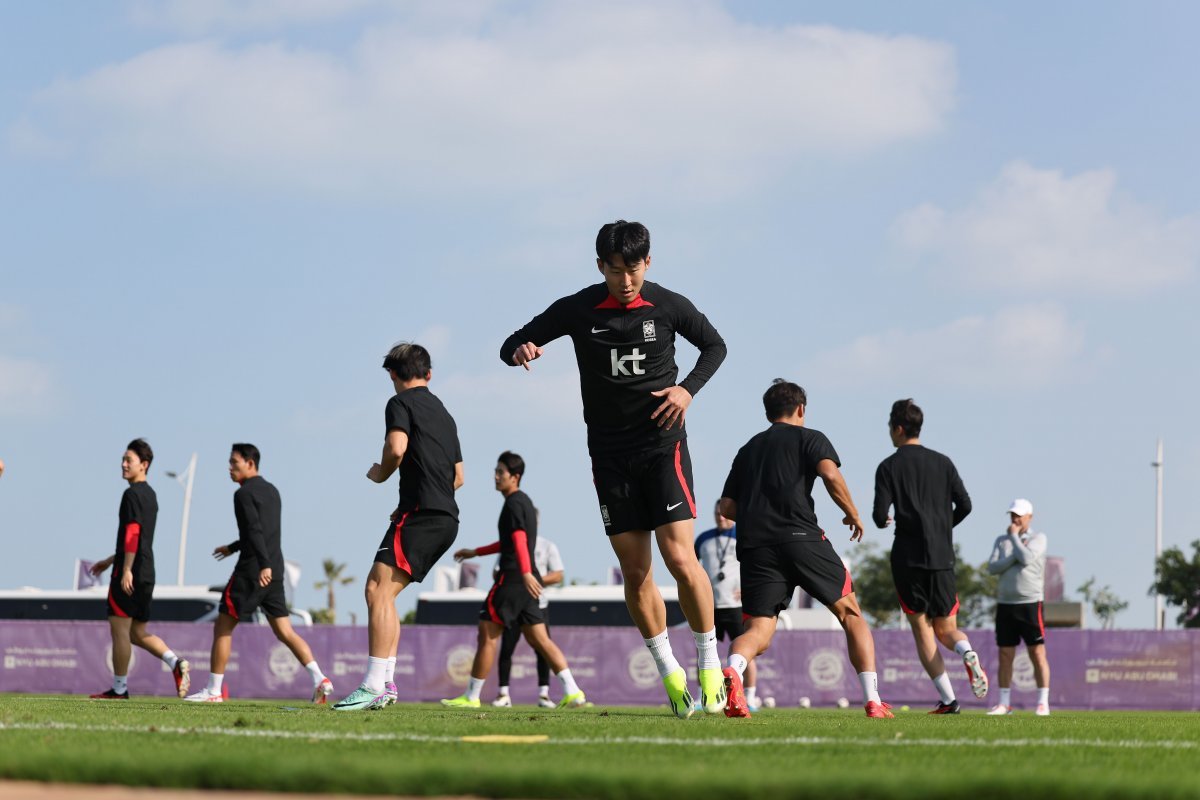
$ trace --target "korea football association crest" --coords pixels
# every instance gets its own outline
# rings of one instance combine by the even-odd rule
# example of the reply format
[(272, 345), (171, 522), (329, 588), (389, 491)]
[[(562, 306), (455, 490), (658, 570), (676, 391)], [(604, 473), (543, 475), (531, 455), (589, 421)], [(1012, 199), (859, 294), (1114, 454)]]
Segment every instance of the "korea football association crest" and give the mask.
[(656, 334), (655, 323), (652, 319), (642, 322), (642, 326), (644, 341), (649, 342), (656, 340)]

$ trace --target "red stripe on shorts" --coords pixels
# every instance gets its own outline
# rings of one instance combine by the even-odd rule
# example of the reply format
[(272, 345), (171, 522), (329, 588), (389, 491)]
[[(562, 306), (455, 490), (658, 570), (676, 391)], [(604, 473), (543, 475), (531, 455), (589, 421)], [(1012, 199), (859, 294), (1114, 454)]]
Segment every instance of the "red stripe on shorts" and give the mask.
[(898, 592), (897, 594), (898, 599), (903, 612), (907, 615), (913, 615), (918, 612), (915, 612), (906, 605), (902, 596)]
[(675, 450), (674, 459), (676, 473), (684, 493), (685, 498), (689, 506), (692, 516), (695, 517), (697, 512), (696, 506), (683, 472), (681, 460), (681, 446), (682, 442), (677, 442)]
[(227, 584), (224, 596), (225, 604), (229, 614), (232, 618), (236, 620), (240, 619), (232, 600), (232, 596), (231, 592), (232, 588), (233, 579), (232, 576)]
[(486, 601), (486, 608), (491, 619), (495, 624), (503, 626), (503, 622), (494, 608), (493, 601), (494, 596), (497, 590), (502, 584), (504, 580), (504, 575), (502, 572), (498, 580), (493, 586), (488, 595)]
[(955, 603), (953, 607), (946, 616), (951, 617), (956, 616), (960, 606), (959, 597), (956, 594)]
[(412, 573), (412, 569), (410, 564), (404, 555), (402, 547), (402, 529), (407, 517), (412, 512), (405, 512), (396, 523), (393, 539), (393, 546), (396, 563), (396, 567), (408, 573), (411, 577)]
[(1045, 635), (1045, 628), (1043, 614), (1043, 604), (1040, 600), (1037, 605), (1038, 620), (1040, 634), (1044, 639)]
[(122, 617), (128, 617), (129, 615), (122, 610), (116, 603), (113, 594), (111, 586), (108, 596), (108, 604), (113, 612), (113, 616)]
[(852, 592), (852, 578), (848, 568), (845, 568), (845, 578), (840, 597), (844, 597)]

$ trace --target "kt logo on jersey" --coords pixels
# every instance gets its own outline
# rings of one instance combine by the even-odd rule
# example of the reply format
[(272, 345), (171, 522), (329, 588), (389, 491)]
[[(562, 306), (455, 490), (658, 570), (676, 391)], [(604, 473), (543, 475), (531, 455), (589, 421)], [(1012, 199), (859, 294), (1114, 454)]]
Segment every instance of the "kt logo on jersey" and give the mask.
[(638, 375), (647, 374), (641, 363), (647, 356), (635, 347), (629, 355), (620, 355), (618, 349), (614, 348), (610, 350), (612, 377)]

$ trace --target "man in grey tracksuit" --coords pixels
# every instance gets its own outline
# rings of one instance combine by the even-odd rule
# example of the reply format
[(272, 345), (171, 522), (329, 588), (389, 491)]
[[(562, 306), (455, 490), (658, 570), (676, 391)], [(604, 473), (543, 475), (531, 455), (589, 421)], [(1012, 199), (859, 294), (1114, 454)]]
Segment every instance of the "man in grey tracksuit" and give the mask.
[(1045, 648), (1045, 630), (1043, 617), (1044, 577), (1048, 537), (1029, 528), (1033, 513), (1031, 501), (1017, 498), (1009, 507), (1010, 524), (1005, 533), (996, 539), (988, 564), (989, 573), (999, 575), (996, 615), (996, 639), (999, 652), (998, 680), (1000, 689), (999, 703), (989, 711), (989, 715), (1006, 715), (1012, 713), (1011, 698), (1011, 685), (1016, 647), (1023, 640), (1033, 667), (1038, 693), (1036, 714), (1043, 717), (1049, 715), (1049, 666)]

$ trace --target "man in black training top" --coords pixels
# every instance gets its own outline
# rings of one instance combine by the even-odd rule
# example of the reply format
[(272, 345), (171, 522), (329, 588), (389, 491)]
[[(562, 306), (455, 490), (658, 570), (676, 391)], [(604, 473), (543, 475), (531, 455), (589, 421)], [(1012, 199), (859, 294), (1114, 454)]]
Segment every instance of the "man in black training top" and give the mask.
[(888, 510), (894, 507), (895, 533), (891, 554), (891, 569), (900, 603), (913, 632), (919, 658), (940, 696), (932, 714), (958, 714), (960, 708), (938, 647), (939, 642), (962, 658), (973, 693), (980, 698), (987, 695), (988, 681), (981, 664), (966, 635), (957, 629), (956, 618), (959, 604), (956, 590), (953, 530), (971, 511), (971, 501), (952, 461), (944, 455), (922, 446), (919, 439), (924, 414), (911, 398), (894, 402), (888, 422), (890, 439), (897, 450), (880, 464), (876, 471), (873, 521), (881, 529), (893, 522)]
[(369, 621), (369, 653), (367, 674), (359, 688), (332, 707), (339, 711), (381, 709), (399, 698), (394, 676), (400, 628), (394, 600), (412, 582), (420, 582), (453, 543), (458, 533), (458, 507), (453, 493), (463, 484), (463, 464), (456, 423), (442, 403), (428, 388), (432, 367), (429, 352), (419, 344), (399, 343), (391, 349), (383, 361), (395, 392), (385, 408), (385, 440), (381, 459), (367, 471), (368, 480), (383, 484), (399, 470), (399, 502), (378, 550), (365, 587)]
[(129, 443), (122, 459), (122, 476), (128, 483), (120, 504), (115, 554), (92, 565), (90, 572), (95, 576), (114, 566), (107, 600), (112, 646), (113, 683), (110, 689), (91, 695), (92, 699), (128, 699), (127, 679), (131, 655), (131, 644), (135, 644), (163, 660), (172, 671), (178, 696), (184, 697), (190, 684), (189, 663), (174, 654), (161, 638), (146, 632), (155, 581), (153, 542), (158, 506), (155, 492), (147, 482), (147, 474), (154, 454), (148, 443), (140, 438)]
[(204, 689), (185, 698), (193, 702), (223, 702), (229, 694), (224, 682), (225, 670), (232, 651), (232, 632), (240, 621), (252, 619), (257, 608), (262, 608), (277, 639), (286, 645), (308, 672), (313, 682), (312, 703), (325, 704), (334, 687), (322, 672), (305, 640), (291, 627), (284, 586), (285, 562), (281, 547), (281, 498), (276, 488), (259, 475), (260, 450), (251, 443), (234, 443), (228, 461), (230, 478), (240, 485), (234, 495), (234, 507), (239, 539), (234, 542), (214, 549), (213, 556), (219, 561), (235, 553), (239, 554), (234, 571), (223, 592), (211, 650), (209, 682)]
[(840, 470), (840, 459), (826, 435), (805, 426), (806, 392), (796, 384), (777, 378), (763, 396), (764, 411), (771, 426), (754, 437), (738, 451), (723, 489), (719, 513), (737, 522), (737, 555), (741, 570), (743, 612), (747, 620), (745, 631), (734, 640), (725, 674), (727, 694), (726, 717), (750, 717), (741, 678), (749, 662), (767, 650), (776, 628), (778, 616), (798, 586), (831, 610), (845, 631), (849, 658), (859, 677), (867, 717), (892, 718), (890, 707), (879, 698), (873, 637), (853, 591), (851, 575), (818, 524), (811, 491), (818, 476), (843, 514), (853, 542), (862, 540), (863, 525)]
[[(694, 711), (685, 673), (674, 656), (667, 636), (665, 604), (651, 577), (651, 531), (666, 565), (678, 585), (680, 604), (696, 640), (702, 706), (707, 713), (722, 713), (725, 692), (716, 645), (712, 592), (706, 574), (697, 559), (692, 544), (696, 507), (683, 418), (694, 396), (714, 374), (726, 355), (726, 344), (708, 320), (686, 298), (644, 279), (651, 262), (649, 231), (640, 223), (621, 220), (602, 226), (596, 239), (597, 267), (604, 281), (558, 300), (504, 342), (499, 355), (506, 365), (526, 367), (543, 354), (543, 345), (565, 335), (572, 339), (578, 365), (589, 449), (602, 521), (621, 566), (628, 609), (654, 659), (675, 714), (686, 719)], [(675, 354), (676, 333), (701, 350), (695, 368), (679, 383)]]
[(495, 488), (506, 498), (498, 521), (499, 540), (483, 547), (459, 549), (454, 556), (457, 561), (499, 552), (499, 573), (481, 608), (478, 632), (478, 644), (466, 693), (458, 697), (441, 701), (444, 706), (464, 708), (479, 708), (482, 688), (495, 660), (497, 645), (505, 629), (518, 624), (528, 642), (549, 664), (561, 682), (563, 693), (559, 708), (574, 708), (586, 705), (586, 698), (575, 682), (565, 657), (549, 636), (538, 600), (543, 588), (540, 574), (532, 562), (537, 540), (537, 512), (530, 498), (520, 487), (526, 464), (518, 454), (506, 451), (499, 456), (495, 472)]

